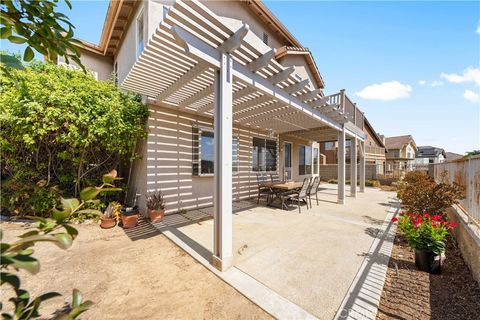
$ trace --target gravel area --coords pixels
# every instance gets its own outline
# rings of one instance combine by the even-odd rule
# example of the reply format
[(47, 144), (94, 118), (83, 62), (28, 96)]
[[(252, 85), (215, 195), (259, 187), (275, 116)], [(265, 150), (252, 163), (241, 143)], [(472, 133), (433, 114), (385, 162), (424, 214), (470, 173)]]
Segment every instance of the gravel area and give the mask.
[[(162, 235), (152, 228), (138, 229), (127, 234), (120, 227), (104, 230), (94, 224), (75, 226), (80, 232), (72, 247), (67, 250), (62, 250), (51, 244), (41, 243), (35, 245), (35, 256), (41, 261), (41, 270), (35, 277), (23, 271), (22, 285), (34, 296), (49, 291), (58, 291), (64, 297), (55, 298), (42, 305), (42, 315), (47, 317), (67, 300), (71, 300), (71, 289), (76, 288), (82, 292), (84, 299), (92, 300), (95, 304), (91, 309), (81, 316), (81, 319), (242, 319), (271, 319), (271, 316), (234, 289), (225, 283)], [(29, 230), (18, 224), (2, 223), (1, 227), (4, 233), (4, 240), (9, 241)], [(3, 290), (0, 294), (4, 309), (9, 307), (8, 292)]]

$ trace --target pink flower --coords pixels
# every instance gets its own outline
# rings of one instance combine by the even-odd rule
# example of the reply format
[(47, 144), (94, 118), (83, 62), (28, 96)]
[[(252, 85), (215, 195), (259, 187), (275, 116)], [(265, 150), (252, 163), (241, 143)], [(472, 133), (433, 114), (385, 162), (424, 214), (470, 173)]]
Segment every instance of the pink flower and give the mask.
[(393, 222), (397, 222), (398, 220), (398, 218), (394, 217), (390, 220)]
[(430, 214), (426, 213), (425, 212), (424, 217), (425, 219), (429, 219), (430, 218)]
[(432, 217), (432, 221), (439, 221), (439, 222), (443, 220), (443, 218), (439, 215), (435, 215)]

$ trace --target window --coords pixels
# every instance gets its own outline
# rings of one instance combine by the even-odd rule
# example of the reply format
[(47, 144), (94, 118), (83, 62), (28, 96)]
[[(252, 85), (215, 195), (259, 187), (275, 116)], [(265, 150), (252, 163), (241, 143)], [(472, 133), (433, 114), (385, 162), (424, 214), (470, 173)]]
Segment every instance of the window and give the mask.
[(137, 53), (136, 51), (137, 58), (140, 55), (144, 48), (144, 13), (142, 9), (139, 15), (138, 15), (136, 23), (137, 27)]
[[(195, 176), (210, 175), (214, 175), (214, 164), (215, 150), (214, 133), (210, 130), (204, 130), (194, 127), (192, 130), (193, 139), (192, 140), (192, 174)], [(232, 139), (232, 173), (238, 173), (239, 155), (239, 143), (238, 138), (234, 136)]]
[(267, 46), (268, 44), (268, 42), (269, 38), (267, 33), (263, 32), (263, 41)]
[(252, 171), (276, 171), (277, 167), (277, 142), (274, 140), (270, 140), (259, 138), (254, 137), (252, 142), (253, 146), (252, 151)]
[(325, 142), (324, 145), (325, 150), (335, 150), (335, 143), (333, 142)]
[(312, 172), (312, 153), (311, 146), (299, 145), (299, 175), (304, 175), (311, 174)]
[(314, 174), (318, 174), (319, 155), (319, 150), (318, 148), (314, 148), (313, 151), (313, 172)]
[(165, 19), (169, 11), (169, 7), (165, 6), (163, 6), (163, 18)]

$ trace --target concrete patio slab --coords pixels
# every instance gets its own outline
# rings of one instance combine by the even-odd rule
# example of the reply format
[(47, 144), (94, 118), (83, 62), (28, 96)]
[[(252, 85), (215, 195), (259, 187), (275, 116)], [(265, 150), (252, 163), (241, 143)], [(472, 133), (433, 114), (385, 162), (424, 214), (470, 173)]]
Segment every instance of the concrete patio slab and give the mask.
[[(336, 205), (336, 185), (322, 185), (322, 190), (319, 194), (320, 201), (318, 206), (313, 202), (313, 208), (308, 210), (305, 205), (300, 215), (295, 207), (290, 211), (261, 206), (248, 201), (236, 203), (233, 224), (234, 267), (300, 308), (320, 319), (332, 319), (344, 300), (362, 264), (371, 253), (371, 248), (379, 232), (383, 232), (386, 227), (384, 223), (389, 209), (397, 204), (394, 193), (383, 192), (377, 189), (367, 188), (365, 193), (358, 193), (356, 199), (348, 198), (345, 205)], [(174, 234), (204, 259), (209, 261), (213, 244), (213, 222), (210, 218), (212, 211), (211, 207), (203, 210), (196, 210), (183, 215), (167, 216), (165, 222)]]

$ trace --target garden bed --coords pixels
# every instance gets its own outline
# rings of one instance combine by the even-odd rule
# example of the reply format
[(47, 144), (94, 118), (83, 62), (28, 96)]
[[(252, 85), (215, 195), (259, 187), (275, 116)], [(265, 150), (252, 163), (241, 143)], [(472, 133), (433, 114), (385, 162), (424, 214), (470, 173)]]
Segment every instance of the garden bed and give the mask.
[(448, 237), (446, 253), (447, 259), (441, 274), (435, 275), (420, 271), (415, 267), (413, 250), (410, 249), (404, 236), (397, 230), (394, 246), (378, 311), (377, 319), (478, 319), (480, 314), (480, 286), (473, 278), (453, 238)]

